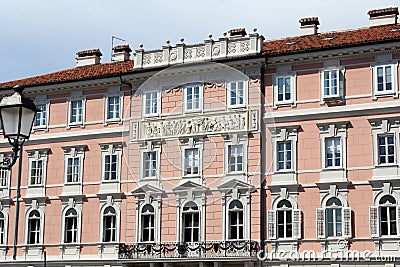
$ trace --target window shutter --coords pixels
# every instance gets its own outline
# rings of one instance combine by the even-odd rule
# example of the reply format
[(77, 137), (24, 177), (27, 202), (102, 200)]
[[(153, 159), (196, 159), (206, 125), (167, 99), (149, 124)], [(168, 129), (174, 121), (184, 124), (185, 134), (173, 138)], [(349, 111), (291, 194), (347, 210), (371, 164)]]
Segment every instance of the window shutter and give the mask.
[(370, 231), (371, 237), (379, 237), (379, 230), (378, 225), (379, 227), (378, 218), (378, 207), (376, 206), (370, 206), (369, 209), (370, 227)]
[(316, 216), (317, 220), (316, 224), (317, 232), (317, 237), (320, 238), (325, 238), (325, 209), (323, 208), (317, 208), (317, 212)]
[(276, 239), (276, 233), (275, 218), (276, 214), (275, 211), (271, 210), (268, 210), (268, 233), (269, 239)]
[(396, 211), (397, 209), (397, 235), (400, 236), (400, 205), (398, 205)]
[(293, 209), (292, 212), (292, 220), (293, 234), (293, 238), (300, 239), (301, 239), (301, 211), (298, 209)]
[(345, 207), (341, 210), (343, 210), (343, 237), (348, 238), (350, 238), (352, 235), (352, 231), (351, 231), (352, 226), (351, 221), (351, 210), (349, 207)]

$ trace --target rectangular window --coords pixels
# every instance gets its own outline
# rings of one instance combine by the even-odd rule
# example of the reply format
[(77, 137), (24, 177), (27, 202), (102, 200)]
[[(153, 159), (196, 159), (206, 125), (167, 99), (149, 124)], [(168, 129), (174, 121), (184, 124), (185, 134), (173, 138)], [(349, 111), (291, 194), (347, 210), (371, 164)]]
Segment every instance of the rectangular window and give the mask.
[(292, 94), (291, 89), (292, 91), (291, 80), (291, 76), (284, 76), (282, 77), (277, 77), (277, 82), (276, 80), (277, 85), (277, 89), (276, 96), (277, 103), (286, 103), (292, 101)]
[(104, 236), (103, 241), (106, 242), (112, 242), (116, 241), (116, 216), (104, 216), (104, 222), (103, 220), (104, 226)]
[(241, 145), (230, 145), (228, 148), (228, 171), (231, 172), (239, 172), (243, 171), (243, 146)]
[(154, 115), (158, 114), (158, 92), (156, 91), (152, 92), (149, 92), (145, 93), (145, 114), (148, 115)]
[(76, 124), (84, 122), (83, 121), (83, 104), (82, 100), (78, 100), (76, 101), (71, 101), (70, 104), (70, 121), (68, 121), (72, 124)]
[(292, 143), (289, 141), (283, 141), (281, 142), (277, 142), (277, 170), (291, 170), (292, 168)]
[(327, 233), (328, 237), (337, 237), (342, 236), (342, 209), (340, 208), (329, 208), (325, 211), (327, 212), (326, 217), (327, 215), (326, 221), (327, 219)]
[(394, 136), (392, 135), (387, 135), (383, 136), (378, 136), (378, 163), (381, 164), (387, 164), (394, 163), (395, 161), (395, 153)]
[(379, 92), (392, 91), (393, 89), (392, 82), (392, 66), (380, 66), (376, 67), (376, 90)]
[(244, 103), (245, 85), (244, 81), (239, 81), (237, 82), (231, 82), (230, 81), (228, 90), (229, 94), (229, 105), (232, 106), (242, 106)]
[(39, 127), (37, 128), (44, 127), (47, 125), (47, 105), (43, 104), (44, 105), (36, 105), (38, 111), (36, 114), (34, 125), (34, 127)]
[(34, 219), (29, 219), (28, 228), (28, 244), (38, 244), (40, 241), (40, 219), (38, 218), (32, 218)]
[(8, 186), (8, 176), (10, 171), (9, 170), (1, 169), (0, 170), (0, 187), (4, 187), (3, 188)]
[(30, 172), (30, 185), (40, 185), (42, 184), (43, 176), (43, 160), (33, 160), (31, 161)]
[(79, 182), (80, 162), (80, 158), (78, 157), (72, 157), (67, 159), (67, 183)]
[(199, 228), (200, 230), (199, 221), (199, 213), (188, 213), (183, 215), (184, 233), (184, 242), (198, 242), (199, 238)]
[(0, 244), (4, 244), (5, 238), (5, 221), (3, 213), (0, 212)]
[(291, 238), (292, 236), (292, 210), (278, 210), (277, 213), (277, 232), (278, 238)]
[(155, 152), (145, 152), (144, 155), (144, 177), (156, 177), (157, 171), (157, 153)]
[(77, 218), (76, 216), (72, 216), (70, 217), (66, 217), (65, 220), (65, 228), (66, 226), (65, 233), (65, 243), (73, 243), (77, 242), (77, 231), (78, 233), (77, 224)]
[(118, 159), (118, 155), (114, 154), (112, 155), (105, 155), (104, 172), (104, 180), (108, 181), (111, 180), (117, 180), (117, 173)]
[(194, 175), (199, 174), (199, 151), (196, 147), (196, 149), (186, 149), (185, 152), (185, 175)]
[(333, 167), (339, 167), (342, 165), (341, 162), (341, 139), (336, 137), (334, 138), (326, 138), (325, 141), (325, 159), (326, 163), (325, 164), (326, 168)]
[(335, 97), (339, 95), (339, 70), (325, 70), (327, 71), (323, 71), (323, 89), (324, 97)]
[(120, 97), (118, 96), (113, 96), (111, 97), (107, 97), (107, 120), (116, 120), (120, 119)]
[(148, 215), (142, 215), (142, 241), (145, 242), (149, 242), (154, 241), (154, 229), (155, 231), (154, 222), (154, 215), (150, 214)]
[(185, 110), (188, 111), (197, 111), (201, 109), (202, 90), (200, 85), (193, 85), (195, 86), (191, 86), (185, 87)]

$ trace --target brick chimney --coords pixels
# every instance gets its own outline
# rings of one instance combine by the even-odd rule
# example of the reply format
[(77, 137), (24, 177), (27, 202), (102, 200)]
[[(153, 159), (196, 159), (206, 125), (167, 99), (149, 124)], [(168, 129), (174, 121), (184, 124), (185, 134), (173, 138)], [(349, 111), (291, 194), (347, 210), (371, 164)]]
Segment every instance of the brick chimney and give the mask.
[(370, 26), (376, 26), (385, 25), (396, 24), (399, 13), (398, 11), (398, 7), (391, 7), (387, 8), (371, 10), (368, 13), (370, 22)]
[(112, 61), (126, 61), (130, 60), (130, 54), (132, 51), (129, 45), (130, 44), (122, 44), (124, 45), (120, 45), (113, 47), (113, 52)]
[(300, 31), (301, 35), (310, 35), (317, 34), (318, 32), (318, 25), (320, 25), (318, 18), (319, 17), (310, 17), (308, 18), (303, 18), (299, 20), (300, 26)]
[(100, 64), (100, 62), (102, 54), (99, 49), (92, 49), (90, 50), (86, 50), (80, 51), (76, 53), (76, 59), (77, 67), (91, 65)]

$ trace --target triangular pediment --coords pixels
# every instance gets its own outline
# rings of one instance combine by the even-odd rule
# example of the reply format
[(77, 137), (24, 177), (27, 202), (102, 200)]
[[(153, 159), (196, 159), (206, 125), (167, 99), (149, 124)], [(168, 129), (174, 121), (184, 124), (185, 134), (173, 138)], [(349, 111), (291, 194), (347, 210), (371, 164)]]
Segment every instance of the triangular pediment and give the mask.
[(235, 189), (245, 189), (252, 190), (255, 188), (254, 185), (252, 185), (241, 180), (239, 180), (235, 178), (232, 179), (222, 184), (218, 187), (219, 190), (224, 191)]
[(164, 190), (160, 189), (149, 184), (146, 184), (142, 186), (137, 188), (134, 190), (132, 192), (133, 195), (146, 195), (144, 194), (153, 195), (160, 195), (164, 193)]
[(191, 191), (205, 191), (210, 189), (202, 185), (195, 183), (191, 181), (188, 181), (178, 186), (173, 189), (174, 192)]

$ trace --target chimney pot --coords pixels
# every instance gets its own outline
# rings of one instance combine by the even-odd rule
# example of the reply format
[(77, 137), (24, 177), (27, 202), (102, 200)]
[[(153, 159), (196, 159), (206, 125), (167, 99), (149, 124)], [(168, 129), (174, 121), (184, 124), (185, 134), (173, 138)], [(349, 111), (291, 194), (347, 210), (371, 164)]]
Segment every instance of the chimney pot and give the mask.
[(320, 25), (318, 17), (310, 17), (306, 18), (303, 18), (299, 20), (300, 26), (300, 31), (301, 35), (310, 35), (317, 34), (318, 32), (318, 25)]
[(390, 7), (388, 8), (387, 8), (371, 10), (368, 12), (370, 22), (370, 26), (379, 26), (384, 25), (397, 24), (397, 19), (399, 14), (398, 9), (398, 7)]
[(102, 54), (99, 49), (91, 49), (89, 50), (83, 50), (76, 53), (77, 58), (76, 56), (77, 67), (91, 65), (100, 64)]
[(121, 44), (123, 45), (118, 45), (114, 47), (113, 48), (113, 53), (112, 60), (115, 61), (126, 61), (130, 60), (130, 54), (132, 51), (132, 50), (128, 44)]

